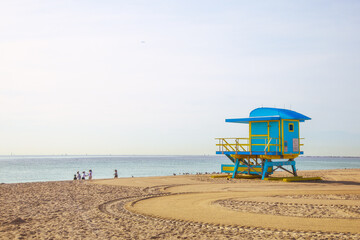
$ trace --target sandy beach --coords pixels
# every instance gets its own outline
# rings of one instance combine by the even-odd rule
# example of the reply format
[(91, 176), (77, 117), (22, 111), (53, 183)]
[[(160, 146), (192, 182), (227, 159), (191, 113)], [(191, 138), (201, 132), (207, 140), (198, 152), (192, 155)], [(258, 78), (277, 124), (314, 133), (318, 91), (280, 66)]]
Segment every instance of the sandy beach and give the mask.
[(107, 179), (78, 182), (70, 181), (34, 183), (0, 184), (0, 239), (360, 239), (360, 169), (344, 169), (339, 170), (305, 171), (298, 173), (305, 177), (321, 176), (323, 181), (300, 182), (262, 181), (258, 179), (242, 179), (210, 178), (210, 175), (195, 175), (160, 177)]

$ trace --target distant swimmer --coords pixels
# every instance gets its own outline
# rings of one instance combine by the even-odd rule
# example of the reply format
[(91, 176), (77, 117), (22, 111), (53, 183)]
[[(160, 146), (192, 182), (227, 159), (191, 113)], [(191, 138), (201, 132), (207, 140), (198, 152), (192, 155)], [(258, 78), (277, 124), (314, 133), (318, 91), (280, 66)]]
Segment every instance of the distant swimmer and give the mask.
[(115, 168), (114, 178), (118, 178), (118, 173), (116, 169)]

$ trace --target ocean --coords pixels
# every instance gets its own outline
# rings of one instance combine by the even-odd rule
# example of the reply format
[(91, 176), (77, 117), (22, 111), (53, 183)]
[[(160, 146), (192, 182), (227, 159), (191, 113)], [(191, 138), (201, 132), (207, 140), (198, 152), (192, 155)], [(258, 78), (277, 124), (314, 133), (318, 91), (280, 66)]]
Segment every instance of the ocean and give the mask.
[[(74, 175), (78, 171), (87, 171), (92, 168), (93, 174), (93, 179), (97, 179), (112, 178), (116, 168), (120, 177), (130, 177), (167, 176), (177, 174), (177, 175), (187, 173), (192, 174), (210, 172), (220, 172), (220, 165), (226, 163), (232, 163), (223, 155), (208, 155), (186, 156), (142, 156), (138, 155), (124, 156), (111, 156), (113, 155), (91, 156), (77, 156), (0, 156), (0, 183), (9, 183), (32, 182), (49, 181), (72, 180)], [(360, 168), (360, 157), (302, 157), (296, 158), (296, 166), (298, 170), (342, 169), (347, 168)]]

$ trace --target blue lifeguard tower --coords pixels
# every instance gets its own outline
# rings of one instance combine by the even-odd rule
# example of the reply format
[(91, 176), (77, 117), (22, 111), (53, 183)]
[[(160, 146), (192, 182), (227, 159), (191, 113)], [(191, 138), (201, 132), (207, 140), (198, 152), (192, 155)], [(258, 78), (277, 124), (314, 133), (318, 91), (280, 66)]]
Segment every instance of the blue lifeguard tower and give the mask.
[[(294, 111), (286, 109), (272, 108), (265, 108), (257, 108), (251, 111), (248, 118), (244, 118), (226, 119), (225, 121), (231, 123), (243, 123), (249, 125), (249, 134), (248, 138), (216, 138), (218, 150), (215, 154), (224, 154), (234, 163), (230, 165), (224, 164), (221, 165), (221, 172), (232, 173), (232, 178), (235, 178), (238, 173), (253, 175), (259, 175), (263, 179), (271, 174), (279, 168), (297, 177), (295, 165), (296, 163), (294, 159), (303, 153), (300, 148), (303, 144), (300, 143), (300, 122), (312, 119), (304, 115)], [(283, 166), (290, 166), (292, 169), (287, 169)]]

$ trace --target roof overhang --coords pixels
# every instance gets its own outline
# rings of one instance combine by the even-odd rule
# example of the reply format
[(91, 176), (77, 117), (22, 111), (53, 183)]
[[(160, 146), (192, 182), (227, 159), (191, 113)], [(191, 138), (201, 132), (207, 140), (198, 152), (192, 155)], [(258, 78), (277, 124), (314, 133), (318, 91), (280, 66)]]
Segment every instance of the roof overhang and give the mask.
[(257, 117), (241, 118), (225, 119), (225, 122), (236, 123), (246, 123), (260, 121), (268, 121), (277, 120), (281, 120), (281, 117), (279, 116), (264, 116), (262, 117)]

